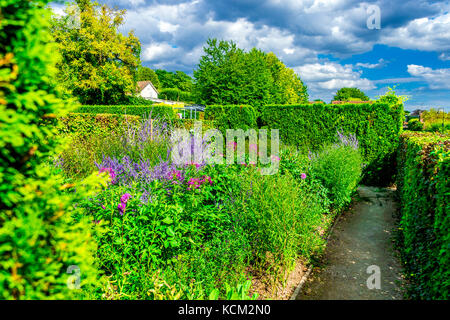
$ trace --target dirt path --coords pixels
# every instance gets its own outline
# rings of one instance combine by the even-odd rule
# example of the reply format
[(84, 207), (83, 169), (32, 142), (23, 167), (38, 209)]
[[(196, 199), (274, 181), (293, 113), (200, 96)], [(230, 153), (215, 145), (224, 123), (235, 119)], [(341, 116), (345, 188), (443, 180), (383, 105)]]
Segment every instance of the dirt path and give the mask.
[[(351, 209), (340, 217), (335, 226), (322, 261), (317, 262), (310, 277), (303, 287), (296, 299), (333, 300), (361, 299), (368, 300), (389, 300), (402, 298), (400, 266), (395, 256), (392, 243), (392, 239), (394, 224), (394, 215), (396, 208), (396, 204), (393, 199), (393, 191), (388, 189), (381, 189), (370, 187), (360, 187), (358, 191), (361, 200)], [(367, 273), (368, 266), (379, 266), (380, 274), (380, 289), (368, 289), (367, 280), (375, 272)], [(377, 283), (371, 281), (372, 285)]]

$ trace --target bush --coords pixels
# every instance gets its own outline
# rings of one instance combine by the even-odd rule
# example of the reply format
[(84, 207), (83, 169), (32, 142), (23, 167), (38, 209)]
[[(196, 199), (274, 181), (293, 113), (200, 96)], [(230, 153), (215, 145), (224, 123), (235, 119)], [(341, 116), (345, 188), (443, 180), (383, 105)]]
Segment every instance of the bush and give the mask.
[(252, 128), (257, 128), (257, 113), (255, 109), (251, 106), (245, 105), (227, 105), (223, 106), (219, 105), (211, 105), (206, 107), (204, 117), (205, 120), (214, 120), (219, 130), (224, 133), (226, 129), (241, 129), (246, 130)]
[(113, 132), (118, 133), (124, 132), (128, 126), (133, 126), (139, 123), (141, 118), (138, 116), (133, 116), (117, 114), (106, 114), (84, 113), (70, 113), (65, 116), (60, 118), (61, 123), (59, 128), (62, 133), (72, 133), (78, 136), (85, 137), (92, 137), (97, 135), (102, 136), (112, 134)]
[(280, 139), (282, 143), (294, 146), (305, 152), (317, 150), (324, 144), (334, 143), (336, 130), (341, 130), (343, 134), (354, 133), (359, 142), (361, 154), (366, 167), (364, 169), (364, 177), (365, 183), (382, 185), (389, 183), (395, 171), (394, 160), (395, 151), (398, 145), (398, 138), (403, 126), (403, 105), (391, 105), (379, 103), (371, 104), (355, 104), (333, 105), (318, 104), (306, 105), (272, 105), (262, 107), (261, 126), (280, 130)]
[(143, 117), (147, 117), (151, 116), (153, 118), (175, 119), (176, 114), (172, 106), (160, 104), (160, 105), (145, 106), (139, 105), (86, 105), (78, 107), (73, 111), (76, 113), (107, 114), (130, 115), (138, 116)]
[[(1, 85), (0, 94), (0, 156), (1, 160), (0, 177), (0, 188), (2, 195), (0, 199), (0, 299), (66, 299), (79, 297), (80, 290), (71, 290), (68, 285), (69, 277), (77, 276), (77, 270), (81, 271), (81, 289), (95, 284), (97, 271), (93, 263), (93, 255), (96, 246), (91, 237), (90, 223), (83, 219), (76, 223), (70, 218), (75, 209), (71, 203), (81, 196), (89, 196), (84, 186), (78, 184), (76, 193), (66, 191), (76, 185), (64, 184), (60, 176), (53, 175), (46, 162), (60, 142), (55, 135), (56, 112), (66, 112), (69, 106), (59, 99), (60, 93), (54, 85), (56, 56), (57, 49), (49, 32), (50, 11), (46, 7), (48, 1), (28, 1), (2, 0), (0, 11), (0, 81)], [(91, 180), (88, 184), (96, 184), (95, 178)], [(67, 269), (72, 266), (77, 266), (71, 271)]]
[(362, 161), (358, 146), (358, 142), (354, 136), (347, 137), (340, 135), (340, 141), (334, 145), (328, 146), (316, 154), (311, 155), (312, 158), (310, 172), (311, 176), (319, 180), (328, 191), (330, 200), (333, 204), (334, 208), (339, 209), (348, 204), (351, 200), (351, 196), (358, 186), (362, 171)]
[(424, 127), (422, 123), (417, 119), (410, 119), (408, 123), (408, 130), (413, 131), (422, 131)]
[(191, 102), (193, 101), (193, 98), (191, 92), (186, 92), (181, 90), (177, 88), (164, 88), (159, 91), (158, 98), (161, 99), (176, 101)]
[(401, 257), (405, 269), (405, 273), (411, 284), (409, 291), (410, 296), (415, 299), (449, 299), (450, 285), (450, 233), (449, 203), (450, 183), (450, 135), (423, 133), (406, 133), (401, 136), (398, 154), (399, 171), (397, 177), (397, 182), (401, 216), (400, 226), (401, 242)]

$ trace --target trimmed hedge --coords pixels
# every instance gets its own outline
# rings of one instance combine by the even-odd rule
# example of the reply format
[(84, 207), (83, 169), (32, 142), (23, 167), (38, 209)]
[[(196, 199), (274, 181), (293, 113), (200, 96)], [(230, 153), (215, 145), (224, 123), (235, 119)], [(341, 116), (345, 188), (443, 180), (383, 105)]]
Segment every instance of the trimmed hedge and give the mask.
[(217, 127), (221, 132), (225, 133), (225, 129), (238, 129), (238, 128), (246, 130), (250, 128), (257, 128), (257, 114), (256, 110), (252, 106), (246, 105), (210, 105), (205, 108), (204, 120), (214, 120)]
[(59, 119), (60, 121), (60, 132), (69, 133), (74, 133), (81, 136), (96, 134), (107, 134), (112, 131), (119, 131), (125, 129), (129, 123), (131, 125), (138, 124), (142, 118), (140, 116), (113, 114), (104, 114), (82, 113), (71, 113)]
[(167, 119), (175, 119), (176, 115), (174, 110), (172, 106), (166, 105), (153, 105), (149, 106), (137, 105), (133, 106), (127, 105), (84, 105), (79, 107), (74, 110), (75, 113), (107, 114), (129, 115), (140, 116), (148, 116), (151, 114), (152, 118), (161, 117)]
[(399, 168), (397, 178), (398, 191), (401, 207), (401, 220), (400, 224), (401, 244), (401, 256), (407, 276), (412, 284), (408, 291), (411, 297), (417, 299), (450, 299), (450, 206), (449, 202), (450, 188), (450, 135), (411, 132), (401, 135), (398, 156)]
[(280, 129), (280, 139), (282, 143), (295, 146), (302, 151), (316, 150), (325, 143), (333, 143), (336, 139), (336, 131), (339, 130), (346, 134), (352, 133), (356, 134), (360, 144), (363, 160), (367, 165), (364, 170), (364, 179), (367, 184), (384, 185), (389, 182), (395, 171), (393, 164), (395, 159), (395, 152), (397, 148), (399, 135), (402, 131), (402, 127), (404, 114), (402, 105), (391, 105), (379, 103), (371, 104), (345, 104), (339, 105), (321, 104), (287, 105), (270, 105), (261, 107), (260, 123), (262, 128)]
[(211, 120), (205, 120), (201, 121), (202, 120), (188, 119), (177, 119), (173, 121), (172, 122), (175, 128), (184, 128), (188, 130), (194, 129), (194, 125), (195, 121), (200, 121), (202, 122), (202, 131), (206, 131), (207, 130), (216, 128), (215, 121)]
[(159, 91), (158, 98), (160, 99), (176, 101), (191, 102), (193, 101), (193, 97), (191, 92), (189, 92), (183, 91), (177, 88), (166, 88)]

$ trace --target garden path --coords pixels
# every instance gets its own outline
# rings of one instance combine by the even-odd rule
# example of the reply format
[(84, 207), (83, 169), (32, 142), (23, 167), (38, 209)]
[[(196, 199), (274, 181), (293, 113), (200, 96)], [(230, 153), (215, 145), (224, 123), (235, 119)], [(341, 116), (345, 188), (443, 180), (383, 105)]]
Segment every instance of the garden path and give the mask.
[[(402, 281), (400, 265), (393, 247), (393, 240), (395, 221), (396, 204), (393, 197), (394, 190), (362, 186), (358, 190), (360, 200), (350, 209), (341, 215), (332, 232), (325, 253), (312, 272), (310, 277), (306, 282), (297, 296), (296, 300), (391, 300), (402, 299), (402, 292), (401, 287)], [(380, 271), (380, 289), (369, 289), (367, 284), (368, 278), (372, 276), (370, 283), (376, 285), (374, 271), (368, 272), (368, 266), (378, 266)]]

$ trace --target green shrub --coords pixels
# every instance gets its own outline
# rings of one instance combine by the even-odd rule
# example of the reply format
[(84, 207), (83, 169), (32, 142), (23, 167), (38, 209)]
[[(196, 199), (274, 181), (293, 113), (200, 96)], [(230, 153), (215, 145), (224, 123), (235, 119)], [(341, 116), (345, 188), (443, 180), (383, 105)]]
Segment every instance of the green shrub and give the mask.
[[(96, 283), (96, 269), (92, 261), (96, 243), (92, 241), (90, 229), (91, 222), (83, 219), (76, 223), (71, 218), (74, 209), (72, 202), (81, 196), (90, 196), (82, 185), (77, 186), (77, 193), (66, 191), (74, 185), (64, 184), (60, 176), (53, 175), (46, 162), (60, 142), (55, 135), (56, 112), (66, 112), (69, 106), (59, 99), (60, 93), (54, 86), (56, 55), (57, 50), (49, 32), (50, 11), (46, 6), (48, 1), (30, 1), (0, 0), (0, 7), (0, 147), (1, 166), (0, 171), (0, 188), (2, 195), (0, 199), (0, 299), (66, 299), (79, 297), (80, 290), (71, 290), (66, 282), (76, 273), (68, 274), (68, 267), (76, 266), (81, 273), (81, 288), (86, 288)], [(86, 186), (98, 183), (93, 177)]]
[(450, 186), (450, 135), (423, 133), (406, 133), (401, 136), (398, 154), (399, 171), (397, 177), (397, 182), (400, 205), (401, 219), (400, 224), (401, 244), (401, 256), (406, 276), (410, 282), (409, 293), (413, 299), (439, 299), (448, 300), (450, 289), (450, 206), (449, 202)]
[(117, 114), (106, 114), (84, 113), (71, 113), (60, 118), (60, 132), (65, 133), (72, 133), (78, 136), (86, 137), (88, 136), (92, 137), (98, 135), (103, 136), (111, 134), (112, 132), (119, 133), (123, 132), (130, 126), (134, 126), (140, 123), (140, 116), (133, 116)]
[(345, 134), (354, 133), (359, 141), (363, 162), (367, 165), (364, 169), (364, 177), (365, 183), (374, 184), (386, 184), (390, 181), (395, 170), (393, 163), (395, 151), (398, 145), (398, 138), (403, 126), (403, 105), (391, 105), (379, 103), (371, 104), (355, 104), (333, 105), (318, 104), (304, 105), (273, 105), (261, 107), (261, 127), (280, 129), (280, 139), (283, 144), (292, 145), (305, 152), (317, 150), (324, 144), (334, 143), (336, 130), (340, 130)]
[(417, 119), (410, 119), (408, 122), (408, 127), (407, 125), (408, 130), (413, 131), (422, 131), (424, 127), (422, 123)]
[(191, 92), (181, 91), (180, 89), (176, 88), (164, 88), (159, 91), (158, 98), (160, 99), (176, 101), (191, 102), (193, 101), (193, 98)]
[(246, 130), (250, 128), (257, 128), (257, 113), (255, 109), (251, 106), (245, 105), (227, 105), (223, 106), (219, 105), (210, 105), (206, 107), (204, 116), (205, 120), (214, 120), (219, 130), (224, 133), (226, 129), (241, 129)]
[(73, 111), (76, 113), (108, 114), (129, 115), (139, 116), (144, 117), (148, 117), (151, 115), (152, 118), (175, 119), (175, 112), (172, 106), (166, 105), (154, 105), (150, 106), (136, 105), (86, 105), (78, 107)]
[(351, 196), (356, 189), (359, 183), (362, 171), (362, 161), (360, 153), (357, 147), (344, 144), (341, 142), (327, 147), (312, 156), (310, 172), (311, 176), (319, 180), (328, 191), (330, 200), (333, 204), (334, 208), (339, 209), (348, 204), (351, 200)]

